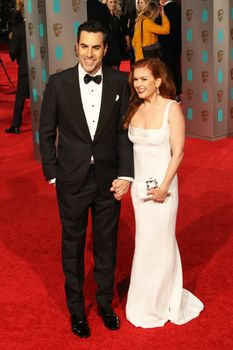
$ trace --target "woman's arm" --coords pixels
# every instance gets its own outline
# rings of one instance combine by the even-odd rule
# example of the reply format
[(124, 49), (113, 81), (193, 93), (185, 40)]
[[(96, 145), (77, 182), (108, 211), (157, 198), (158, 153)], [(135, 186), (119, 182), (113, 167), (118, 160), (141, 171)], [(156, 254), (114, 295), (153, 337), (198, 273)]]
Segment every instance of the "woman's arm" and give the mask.
[(162, 19), (162, 25), (159, 25), (153, 22), (152, 20), (148, 19), (145, 20), (147, 28), (147, 31), (150, 32), (157, 34), (169, 34), (170, 32), (170, 23), (168, 17), (164, 14), (161, 15)]
[(177, 103), (172, 103), (169, 110), (169, 119), (170, 139), (171, 151), (172, 155), (168, 167), (166, 174), (162, 183), (157, 189), (149, 191), (154, 194), (153, 195), (152, 199), (158, 202), (163, 202), (166, 198), (168, 194), (169, 187), (173, 179), (177, 172), (179, 166), (183, 157), (184, 152), (185, 132), (185, 124), (184, 117), (179, 104)]

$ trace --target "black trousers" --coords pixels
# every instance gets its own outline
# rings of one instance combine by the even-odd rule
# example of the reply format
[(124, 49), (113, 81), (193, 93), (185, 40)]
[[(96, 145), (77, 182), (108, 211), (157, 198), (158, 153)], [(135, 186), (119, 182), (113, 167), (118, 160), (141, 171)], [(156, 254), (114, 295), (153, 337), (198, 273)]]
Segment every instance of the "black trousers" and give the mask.
[(29, 79), (27, 74), (25, 75), (18, 74), (18, 78), (16, 96), (14, 107), (12, 126), (15, 128), (20, 128), (20, 127), (22, 123), (22, 115), (26, 98), (30, 97), (29, 96)]
[(177, 51), (167, 50), (162, 49), (162, 55), (161, 59), (166, 65), (170, 72), (175, 84), (176, 88), (176, 92), (177, 94), (181, 94), (182, 90), (182, 83), (181, 64), (181, 52)]
[(113, 298), (114, 284), (114, 276), (116, 260), (117, 237), (120, 209), (120, 202), (116, 201), (111, 191), (106, 197), (102, 197), (99, 193), (95, 178), (93, 166), (90, 166), (89, 173), (85, 183), (80, 190), (76, 192), (72, 187), (67, 190), (58, 181), (57, 186), (57, 192), (62, 228), (62, 263), (65, 276), (65, 287), (67, 304), (70, 314), (80, 314), (84, 312), (84, 300), (83, 289), (85, 272), (84, 269), (84, 257), (87, 225), (89, 208), (91, 210), (92, 218), (93, 242), (94, 266), (94, 275), (97, 286), (96, 298), (98, 306), (101, 308), (109, 309)]

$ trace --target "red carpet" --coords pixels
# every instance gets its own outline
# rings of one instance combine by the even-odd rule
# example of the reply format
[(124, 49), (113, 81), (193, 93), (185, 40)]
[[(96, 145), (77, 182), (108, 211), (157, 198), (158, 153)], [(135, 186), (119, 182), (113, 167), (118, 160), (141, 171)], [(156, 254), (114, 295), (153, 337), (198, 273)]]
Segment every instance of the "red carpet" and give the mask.
[[(205, 305), (205, 310), (198, 318), (183, 326), (176, 326), (169, 323), (162, 328), (144, 330), (135, 328), (125, 318), (125, 305), (134, 241), (134, 224), (132, 208), (129, 196), (123, 201), (119, 235), (118, 262), (114, 307), (121, 319), (121, 329), (117, 332), (112, 332), (105, 329), (96, 312), (92, 254), (91, 227), (88, 231), (86, 262), (86, 299), (92, 336), (86, 340), (80, 339), (71, 334), (68, 314), (66, 309), (60, 260), (60, 226), (54, 188), (48, 185), (44, 180), (40, 166), (33, 158), (29, 103), (26, 107), (21, 135), (6, 135), (3, 130), (10, 125), (14, 95), (9, 94), (12, 90), (0, 66), (0, 167), (1, 171), (0, 188), (0, 248), (1, 264), (0, 277), (1, 281), (0, 306), (0, 348), (6, 350), (52, 350), (57, 349), (68, 350), (122, 350), (126, 349), (141, 350), (232, 349), (233, 345), (232, 297), (233, 293), (233, 263), (232, 259), (233, 239), (232, 235), (233, 219), (232, 207), (233, 139), (228, 139), (212, 142), (187, 138), (185, 157), (179, 172), (180, 184), (180, 203), (177, 227), (177, 233), (184, 271), (184, 286), (201, 299)], [(10, 63), (6, 53), (1, 52), (6, 68), (15, 82), (15, 64)]]

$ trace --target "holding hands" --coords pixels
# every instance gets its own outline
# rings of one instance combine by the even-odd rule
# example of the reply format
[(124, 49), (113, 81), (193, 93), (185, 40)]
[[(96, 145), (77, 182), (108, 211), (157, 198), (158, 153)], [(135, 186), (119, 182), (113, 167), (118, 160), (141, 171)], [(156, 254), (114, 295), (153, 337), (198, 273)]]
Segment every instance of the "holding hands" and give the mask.
[(126, 194), (128, 192), (129, 188), (131, 182), (127, 180), (121, 179), (115, 179), (112, 183), (112, 187), (110, 189), (111, 192), (113, 192), (113, 194), (116, 200), (121, 200), (124, 194)]

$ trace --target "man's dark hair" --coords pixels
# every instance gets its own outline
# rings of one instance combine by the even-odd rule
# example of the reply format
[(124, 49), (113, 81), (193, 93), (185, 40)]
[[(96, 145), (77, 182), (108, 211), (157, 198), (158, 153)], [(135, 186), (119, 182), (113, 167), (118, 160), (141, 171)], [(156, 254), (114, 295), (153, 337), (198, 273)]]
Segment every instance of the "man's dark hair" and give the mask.
[(77, 41), (79, 44), (81, 32), (84, 31), (91, 33), (97, 33), (101, 32), (103, 35), (103, 43), (105, 47), (108, 42), (108, 33), (105, 26), (98, 21), (92, 20), (91, 20), (83, 23), (79, 26), (77, 36)]

